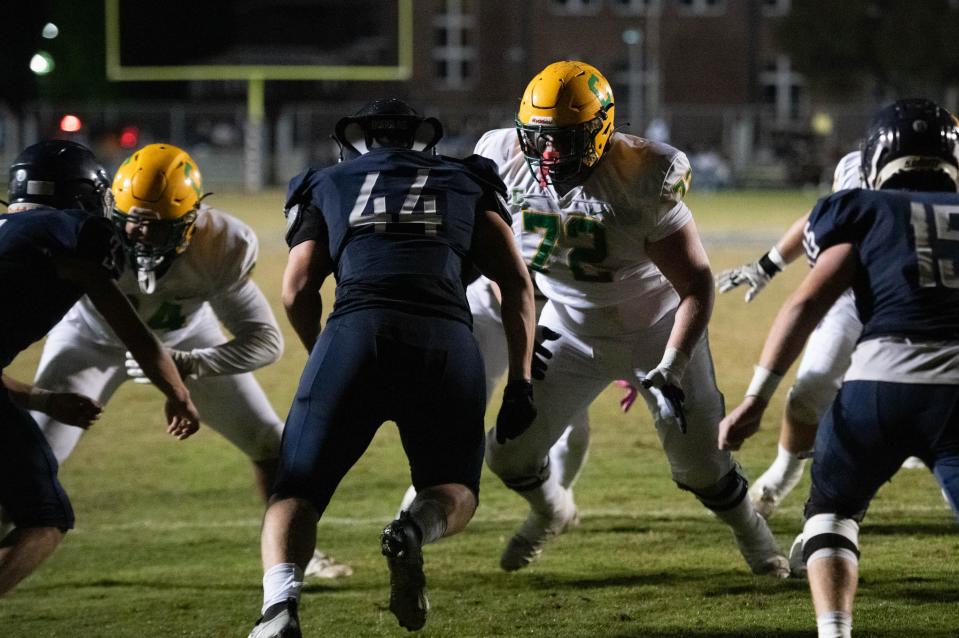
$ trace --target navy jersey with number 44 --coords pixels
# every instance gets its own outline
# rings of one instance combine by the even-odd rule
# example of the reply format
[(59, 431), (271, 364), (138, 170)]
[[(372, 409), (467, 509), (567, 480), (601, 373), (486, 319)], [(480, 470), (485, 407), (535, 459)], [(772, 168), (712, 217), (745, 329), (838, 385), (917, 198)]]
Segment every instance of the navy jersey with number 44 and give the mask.
[(376, 148), (362, 156), (322, 170), (311, 169), (290, 181), (286, 209), (288, 227), (287, 242), (291, 247), (308, 240), (325, 241), (334, 264), (336, 283), (336, 300), (331, 318), (364, 308), (386, 308), (471, 322), (463, 284), (463, 268), (468, 259), (476, 215), (486, 210), (497, 211), (510, 223), (497, 195), (506, 194), (492, 161), (475, 155), (461, 160), (398, 148)]
[(959, 340), (959, 193), (851, 189), (835, 193), (820, 201), (811, 214), (806, 228), (804, 244), (808, 258), (814, 262), (821, 251), (838, 244), (850, 243), (854, 245), (860, 264), (853, 286), (860, 318), (865, 326), (860, 341), (885, 336), (897, 336), (921, 340)]
[(118, 278), (124, 263), (122, 242), (115, 228), (108, 219), (77, 210), (37, 209), (19, 213), (0, 215), (0, 370), (7, 366), (19, 352), (45, 335), (83, 294), (81, 288), (57, 275), (56, 262), (59, 257), (88, 262), (95, 268), (102, 269), (107, 277)]

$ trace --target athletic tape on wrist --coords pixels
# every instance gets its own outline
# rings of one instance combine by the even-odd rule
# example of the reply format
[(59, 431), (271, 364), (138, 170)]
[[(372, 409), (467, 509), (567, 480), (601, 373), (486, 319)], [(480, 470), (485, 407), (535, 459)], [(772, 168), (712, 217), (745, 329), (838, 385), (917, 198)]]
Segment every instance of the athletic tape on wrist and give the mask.
[(760, 366), (754, 366), (754, 374), (747, 390), (745, 396), (755, 396), (759, 397), (768, 403), (782, 380), (783, 376)]

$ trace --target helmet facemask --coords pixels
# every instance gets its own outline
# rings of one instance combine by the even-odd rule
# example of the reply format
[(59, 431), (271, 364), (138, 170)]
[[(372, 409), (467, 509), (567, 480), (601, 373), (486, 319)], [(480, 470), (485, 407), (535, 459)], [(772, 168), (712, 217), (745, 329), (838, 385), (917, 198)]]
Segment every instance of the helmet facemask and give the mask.
[(157, 278), (163, 275), (170, 266), (175, 256), (183, 252), (188, 248), (193, 232), (197, 214), (195, 209), (176, 219), (170, 220), (160, 219), (157, 214), (147, 209), (132, 208), (129, 214), (114, 209), (113, 220), (125, 242), (131, 265), (137, 273), (138, 282), (142, 293), (151, 294), (155, 291)]
[(594, 142), (596, 136), (603, 128), (605, 119), (602, 115), (585, 123), (563, 127), (522, 123), (519, 119), (515, 120), (520, 146), (532, 174), (542, 187), (582, 182), (597, 163), (600, 157)]

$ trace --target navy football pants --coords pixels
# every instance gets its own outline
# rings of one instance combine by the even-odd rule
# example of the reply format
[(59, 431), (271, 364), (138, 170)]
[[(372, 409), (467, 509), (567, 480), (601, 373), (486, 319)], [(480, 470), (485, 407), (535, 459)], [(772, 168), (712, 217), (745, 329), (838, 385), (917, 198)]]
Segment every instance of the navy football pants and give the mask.
[(951, 501), (954, 511), (959, 503), (959, 386), (913, 384), (867, 381), (850, 381), (843, 384), (837, 397), (821, 422), (817, 435), (812, 470), (812, 488), (805, 512), (807, 518), (820, 513), (833, 513), (860, 520), (878, 489), (896, 473), (908, 456), (918, 456), (930, 467)]
[(0, 387), (0, 505), (17, 528), (38, 527), (55, 527), (65, 531), (74, 527), (74, 514), (70, 502), (57, 477), (58, 464), (40, 429), (28, 412), (19, 408), (12, 403), (6, 390)]
[[(283, 433), (281, 463), (273, 495), (308, 499), (322, 515), (340, 481), (366, 450), (382, 422), (395, 420), (409, 462), (413, 485), (418, 489), (451, 482), (468, 486), (477, 496), (484, 451), (485, 384), (483, 362), (470, 328), (462, 322), (377, 309), (355, 311), (329, 320), (312, 352), (303, 373)], [(407, 477), (396, 477), (398, 487), (404, 485)]]

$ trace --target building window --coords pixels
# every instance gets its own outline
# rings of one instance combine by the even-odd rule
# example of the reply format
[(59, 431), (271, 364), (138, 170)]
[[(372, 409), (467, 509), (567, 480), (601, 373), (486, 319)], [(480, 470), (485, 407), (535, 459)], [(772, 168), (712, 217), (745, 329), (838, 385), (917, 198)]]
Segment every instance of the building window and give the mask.
[(704, 15), (715, 16), (723, 14), (726, 8), (726, 0), (679, 0), (679, 7), (682, 13), (697, 15)]
[(759, 77), (764, 107), (773, 115), (777, 124), (795, 123), (801, 116), (804, 93), (804, 81), (800, 74), (792, 70), (789, 56), (781, 55), (766, 63)]
[(477, 55), (476, 48), (471, 44), (475, 39), (473, 32), (476, 27), (476, 19), (474, 13), (475, 3), (471, 0), (446, 0), (443, 12), (436, 14), (433, 19), (434, 36), (434, 45), (432, 53), (437, 84), (442, 88), (455, 89), (469, 89), (475, 84), (477, 69), (476, 61)]
[(761, 5), (763, 14), (767, 16), (783, 16), (789, 13), (791, 5), (791, 0), (762, 0)]
[(661, 13), (662, 4), (662, 0), (612, 0), (612, 4), (614, 12), (621, 15), (657, 15)]
[(552, 13), (566, 15), (592, 15), (599, 12), (601, 4), (601, 0), (549, 0), (548, 7)]

